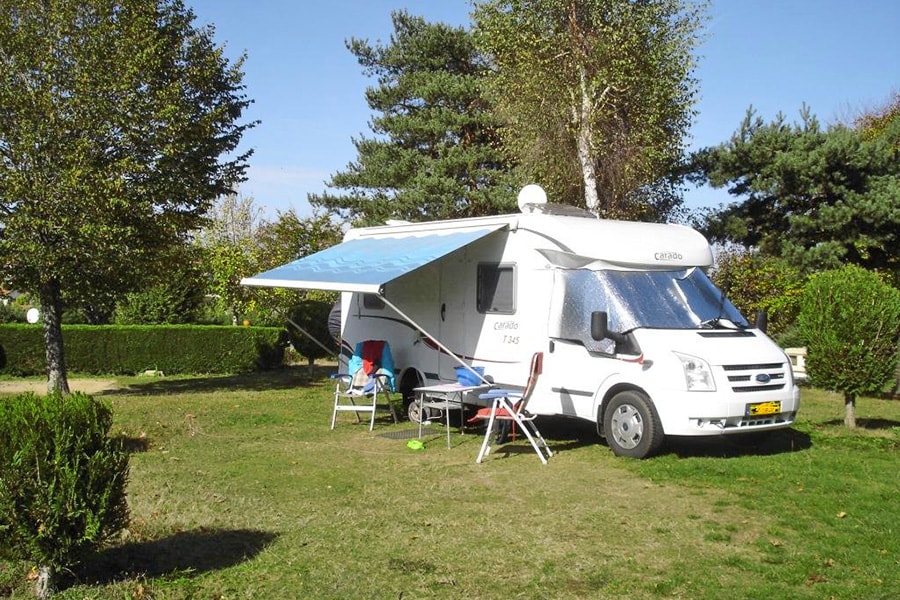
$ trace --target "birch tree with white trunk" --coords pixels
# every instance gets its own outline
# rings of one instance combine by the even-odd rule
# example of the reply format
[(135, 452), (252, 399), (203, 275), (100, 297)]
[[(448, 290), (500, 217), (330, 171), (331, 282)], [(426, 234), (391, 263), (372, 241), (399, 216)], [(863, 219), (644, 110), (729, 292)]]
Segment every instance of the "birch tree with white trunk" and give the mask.
[(664, 221), (680, 204), (676, 174), (682, 161), (697, 94), (695, 51), (705, 19), (706, 2), (673, 0), (490, 0), (476, 3), (473, 13), (475, 39), (494, 62), (488, 88), (501, 121), (504, 144), (532, 179), (548, 189), (550, 200), (582, 206), (599, 216)]

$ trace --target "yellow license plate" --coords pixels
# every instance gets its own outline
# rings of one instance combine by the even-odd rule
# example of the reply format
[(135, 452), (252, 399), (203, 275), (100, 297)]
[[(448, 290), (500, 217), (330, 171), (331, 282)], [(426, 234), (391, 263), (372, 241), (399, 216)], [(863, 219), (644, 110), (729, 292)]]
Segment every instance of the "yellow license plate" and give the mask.
[(781, 401), (770, 401), (766, 402), (746, 404), (746, 416), (758, 416), (776, 414), (781, 412)]

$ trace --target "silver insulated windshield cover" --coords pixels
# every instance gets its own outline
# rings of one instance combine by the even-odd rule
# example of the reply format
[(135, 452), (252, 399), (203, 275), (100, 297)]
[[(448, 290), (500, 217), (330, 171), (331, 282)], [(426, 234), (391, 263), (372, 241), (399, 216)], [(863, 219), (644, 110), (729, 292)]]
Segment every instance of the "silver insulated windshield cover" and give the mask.
[(611, 339), (595, 340), (590, 335), (591, 312), (604, 310), (608, 316), (609, 330), (626, 333), (638, 328), (676, 329), (696, 329), (708, 324), (726, 320), (741, 328), (749, 327), (748, 323), (731, 302), (727, 300), (701, 269), (693, 268), (668, 271), (637, 271), (570, 269), (555, 268), (553, 294), (550, 310), (550, 337), (578, 341), (592, 351), (612, 354), (615, 344)]

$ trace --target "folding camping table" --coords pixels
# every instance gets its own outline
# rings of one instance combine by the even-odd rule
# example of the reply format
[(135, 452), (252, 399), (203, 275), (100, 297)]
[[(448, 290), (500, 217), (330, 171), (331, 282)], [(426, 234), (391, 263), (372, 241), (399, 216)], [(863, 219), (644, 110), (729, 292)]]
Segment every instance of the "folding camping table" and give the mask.
[(438, 410), (444, 412), (447, 435), (447, 446), (451, 448), (450, 433), (450, 412), (457, 409), (460, 413), (460, 433), (464, 433), (465, 420), (464, 415), (465, 404), (476, 404), (477, 402), (468, 398), (470, 394), (477, 398), (477, 394), (491, 388), (490, 384), (484, 384), (468, 386), (454, 382), (450, 383), (419, 387), (413, 390), (416, 395), (416, 402), (418, 406), (419, 422), (419, 438), (422, 438), (423, 408)]

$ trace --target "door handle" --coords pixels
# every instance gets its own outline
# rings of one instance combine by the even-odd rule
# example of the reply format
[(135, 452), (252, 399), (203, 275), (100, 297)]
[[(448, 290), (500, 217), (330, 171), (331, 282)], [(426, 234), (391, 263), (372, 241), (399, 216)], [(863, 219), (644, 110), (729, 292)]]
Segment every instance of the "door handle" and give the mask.
[(442, 303), (440, 311), (440, 317), (442, 322), (446, 321), (445, 320), (446, 310), (446, 303)]

